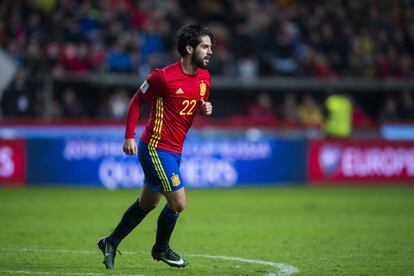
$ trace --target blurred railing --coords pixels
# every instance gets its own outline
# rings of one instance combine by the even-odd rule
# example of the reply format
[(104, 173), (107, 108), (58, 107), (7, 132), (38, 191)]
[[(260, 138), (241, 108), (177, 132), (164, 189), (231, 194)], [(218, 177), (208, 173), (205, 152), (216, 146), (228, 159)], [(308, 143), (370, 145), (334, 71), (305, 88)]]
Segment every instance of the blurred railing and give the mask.
[[(410, 89), (414, 89), (414, 79), (403, 80), (397, 79), (384, 79), (384, 80), (360, 78), (349, 78), (321, 79), (297, 77), (264, 77), (247, 79), (212, 76), (212, 82), (214, 89), (225, 90), (252, 90), (257, 89), (278, 92), (285, 90), (320, 91), (335, 90), (373, 92)], [(45, 75), (38, 76), (38, 79), (46, 81), (79, 82), (89, 83), (93, 85), (110, 86), (116, 86), (118, 85), (136, 87), (144, 79), (132, 74), (106, 73), (93, 73), (85, 75), (67, 75), (51, 78)]]

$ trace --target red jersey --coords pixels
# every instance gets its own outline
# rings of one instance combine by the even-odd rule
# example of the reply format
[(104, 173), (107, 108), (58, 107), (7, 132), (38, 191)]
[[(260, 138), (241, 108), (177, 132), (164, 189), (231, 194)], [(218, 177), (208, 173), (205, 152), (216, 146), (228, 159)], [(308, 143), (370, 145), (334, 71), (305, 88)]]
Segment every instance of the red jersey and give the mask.
[(125, 138), (135, 138), (135, 126), (137, 122), (139, 113), (139, 108), (142, 102), (152, 102), (149, 120), (141, 136), (141, 140), (147, 145), (177, 153), (181, 153), (183, 145), (186, 135), (192, 124), (194, 116), (198, 111), (203, 99), (208, 102), (210, 87), (210, 75), (207, 69), (198, 68), (195, 75), (186, 74), (183, 70), (180, 61), (176, 63), (161, 69), (154, 70), (143, 83), (130, 103), (127, 117)]

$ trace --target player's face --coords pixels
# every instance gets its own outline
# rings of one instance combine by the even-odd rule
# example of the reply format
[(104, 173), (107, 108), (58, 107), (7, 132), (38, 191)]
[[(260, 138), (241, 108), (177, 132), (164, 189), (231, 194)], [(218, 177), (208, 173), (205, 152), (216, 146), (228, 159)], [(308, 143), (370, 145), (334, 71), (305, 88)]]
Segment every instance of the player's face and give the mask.
[(207, 68), (209, 62), (212, 55), (212, 45), (211, 40), (209, 36), (202, 36), (200, 42), (196, 47), (191, 56), (192, 63), (201, 68)]

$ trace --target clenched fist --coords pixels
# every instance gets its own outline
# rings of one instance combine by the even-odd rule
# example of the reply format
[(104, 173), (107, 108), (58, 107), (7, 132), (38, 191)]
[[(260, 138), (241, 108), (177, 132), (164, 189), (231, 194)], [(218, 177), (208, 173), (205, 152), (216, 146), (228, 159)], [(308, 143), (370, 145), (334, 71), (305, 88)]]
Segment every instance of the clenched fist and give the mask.
[(207, 102), (203, 100), (201, 100), (201, 110), (202, 114), (207, 115), (211, 115), (212, 113), (212, 106), (211, 102)]

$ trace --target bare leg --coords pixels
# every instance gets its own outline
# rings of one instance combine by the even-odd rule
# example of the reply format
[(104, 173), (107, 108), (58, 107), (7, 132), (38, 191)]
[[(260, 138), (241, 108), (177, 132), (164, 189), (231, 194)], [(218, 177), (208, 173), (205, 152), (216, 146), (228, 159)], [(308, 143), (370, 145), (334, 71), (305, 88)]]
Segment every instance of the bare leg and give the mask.
[(143, 189), (143, 190), (140, 196), (140, 206), (143, 210), (147, 210), (149, 211), (157, 207), (157, 206), (161, 199), (161, 193), (152, 191), (145, 183)]
[(183, 187), (182, 189), (172, 192), (164, 192), (163, 194), (165, 197), (168, 203), (168, 207), (174, 212), (179, 213), (183, 211), (186, 206), (186, 195), (185, 190)]

